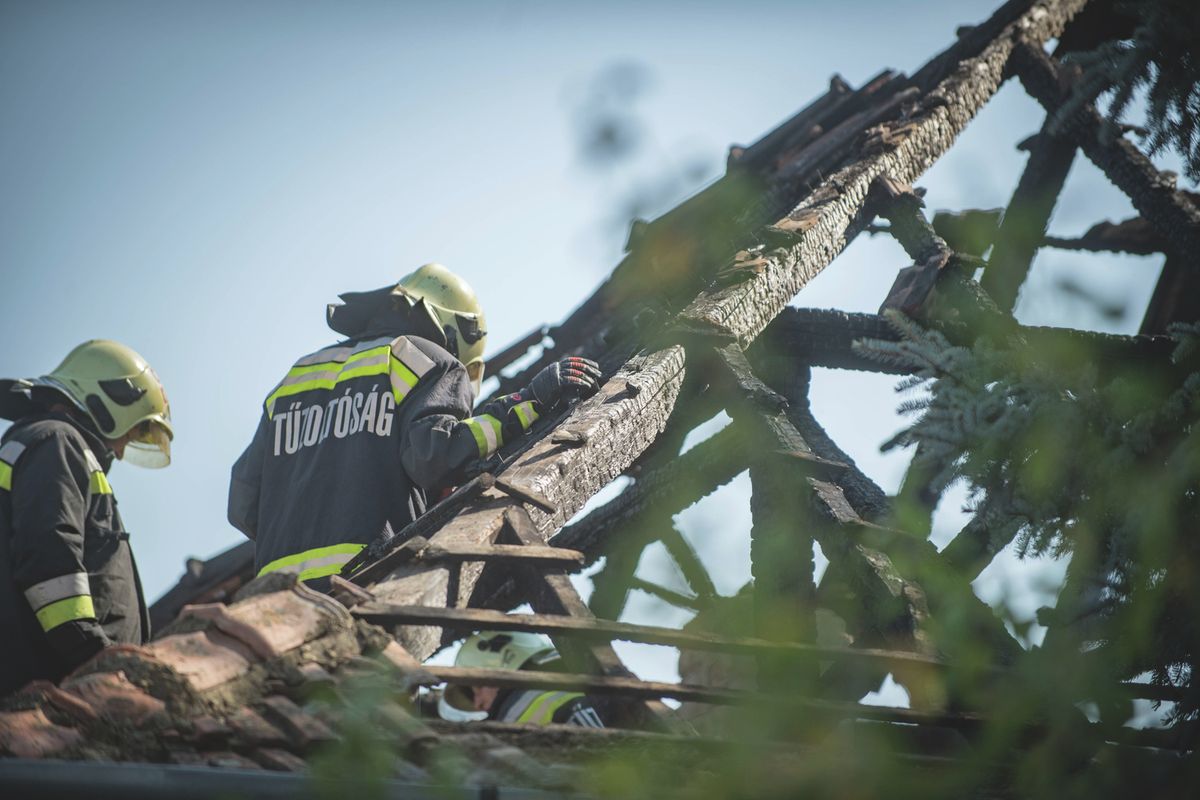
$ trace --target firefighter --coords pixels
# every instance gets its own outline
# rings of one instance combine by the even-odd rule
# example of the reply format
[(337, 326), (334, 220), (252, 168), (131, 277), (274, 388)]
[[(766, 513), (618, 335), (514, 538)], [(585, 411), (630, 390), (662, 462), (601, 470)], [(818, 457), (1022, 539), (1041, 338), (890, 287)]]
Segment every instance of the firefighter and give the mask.
[(319, 589), (369, 542), (392, 536), (424, 512), (431, 496), (462, 481), (467, 469), (528, 430), (535, 420), (574, 390), (585, 396), (598, 390), (600, 371), (593, 361), (570, 357), (542, 369), (526, 389), (490, 402), (471, 416), (483, 377), (486, 326), (480, 305), (467, 283), (440, 264), (426, 264), (393, 285), (369, 292), (341, 294), (342, 303), (327, 308), (327, 324), (346, 339), (300, 358), (266, 397), (255, 436), (232, 470), (228, 507), (229, 522), (255, 541), (255, 569), (259, 575), (288, 568)]
[[(552, 723), (601, 728), (605, 726), (595, 702), (584, 694), (576, 692), (511, 689), (504, 690), (488, 686), (469, 687), (450, 683), (438, 699), (438, 714), (442, 719), (459, 722), (491, 720), (501, 722), (543, 725)], [(532, 633), (491, 631), (473, 634), (464, 641), (455, 659), (455, 666), (485, 669), (535, 669), (541, 671), (558, 671), (562, 665), (556, 649), (543, 637)]]
[(113, 341), (93, 340), (76, 347), (54, 371), (37, 379), (0, 381), (0, 417), (15, 421), (0, 438), (0, 629), (8, 652), (0, 662), (0, 693), (9, 693), (33, 679), (58, 680), (107, 645), (121, 643), (143, 644), (150, 637), (149, 618), (135, 562), (107, 474), (115, 457), (151, 469), (168, 465), (173, 434), (167, 398), (156, 374), (134, 350)]

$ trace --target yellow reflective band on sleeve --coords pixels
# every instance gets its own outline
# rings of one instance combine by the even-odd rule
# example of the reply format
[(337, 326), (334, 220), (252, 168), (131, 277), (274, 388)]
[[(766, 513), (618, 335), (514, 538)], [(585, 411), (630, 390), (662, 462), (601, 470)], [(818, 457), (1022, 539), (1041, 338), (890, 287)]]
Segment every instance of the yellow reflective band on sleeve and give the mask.
[(547, 692), (535, 699), (518, 718), (515, 722), (543, 725), (549, 724), (552, 720), (554, 714), (564, 705), (584, 695), (580, 693), (564, 692)]
[(96, 619), (95, 612), (91, 595), (82, 595), (64, 599), (50, 604), (36, 611), (36, 616), (44, 631), (49, 631), (65, 623), (82, 619)]
[(469, 418), (463, 421), (470, 429), (476, 442), (481, 458), (487, 458), (503, 445), (502, 427), (498, 419), (487, 414), (477, 417)]
[(513, 410), (517, 415), (523, 430), (527, 431), (539, 417), (538, 413), (534, 410), (532, 401), (525, 401), (514, 406)]
[(0, 489), (11, 491), (12, 483), (13, 468), (26, 448), (24, 444), (15, 440), (11, 440), (0, 446)]
[(266, 565), (258, 572), (258, 576), (286, 568), (294, 568), (298, 570), (300, 580), (310, 580), (339, 573), (343, 565), (349, 561), (363, 549), (366, 545), (355, 543), (343, 543), (309, 550), (276, 559)]
[(96, 494), (105, 494), (112, 495), (112, 488), (104, 472), (100, 471), (94, 471), (90, 473), (89, 488), (91, 493)]
[(390, 358), (390, 375), (393, 394), (397, 403), (403, 401), (412, 388), (418, 383), (419, 377), (393, 354)]

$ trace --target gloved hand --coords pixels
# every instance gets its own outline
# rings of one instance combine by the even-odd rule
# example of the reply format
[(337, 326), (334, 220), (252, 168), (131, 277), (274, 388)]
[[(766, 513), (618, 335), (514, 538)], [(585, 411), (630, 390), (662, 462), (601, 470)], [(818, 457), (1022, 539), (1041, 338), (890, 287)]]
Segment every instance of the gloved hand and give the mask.
[(597, 363), (589, 359), (578, 357), (567, 357), (544, 368), (534, 377), (528, 388), (534, 399), (544, 409), (549, 409), (556, 405), (569, 393), (573, 391), (581, 397), (588, 397), (598, 391), (602, 374)]

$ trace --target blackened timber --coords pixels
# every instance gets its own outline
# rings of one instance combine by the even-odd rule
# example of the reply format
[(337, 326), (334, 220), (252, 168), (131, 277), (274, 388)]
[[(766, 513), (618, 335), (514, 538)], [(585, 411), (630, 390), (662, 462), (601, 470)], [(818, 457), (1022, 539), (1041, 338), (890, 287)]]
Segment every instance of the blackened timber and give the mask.
[[(623, 472), (661, 432), (671, 411), (684, 376), (684, 354), (682, 348), (674, 347), (635, 357), (601, 388), (597, 394), (573, 407), (563, 424), (581, 433), (587, 441), (580, 447), (565, 448), (542, 437), (521, 453), (503, 472), (506, 479), (544, 495), (558, 509), (555, 515), (531, 508), (533, 524), (543, 537), (549, 536), (582, 507), (585, 501)], [(457, 565), (409, 564), (399, 568), (369, 587), (382, 601), (402, 604), (463, 605), (470, 600), (484, 563), (467, 561)], [(506, 512), (520, 507), (513, 499), (491, 489), (481, 495), (428, 538), (436, 545), (480, 545), (494, 542), (504, 526)], [(441, 633), (438, 629), (407, 627), (395, 632), (401, 644), (418, 659), (428, 658), (441, 643)], [(633, 395), (628, 391), (628, 382), (635, 381), (643, 390)]]
[(768, 326), (761, 341), (763, 348), (802, 365), (810, 366), (903, 375), (911, 373), (908, 368), (882, 362), (862, 355), (853, 346), (854, 342), (864, 340), (899, 341), (899, 333), (884, 317), (878, 315), (819, 309), (800, 309), (789, 307), (782, 310), (777, 319)]
[(756, 372), (764, 377), (768, 384), (782, 394), (788, 401), (786, 412), (788, 419), (818, 457), (846, 465), (837, 480), (847, 499), (858, 514), (867, 520), (876, 520), (887, 511), (887, 497), (883, 490), (859, 469), (852, 458), (836, 444), (813, 415), (809, 395), (811, 383), (811, 369), (809, 365), (785, 355), (780, 351), (772, 351), (770, 337), (763, 336), (749, 355)]
[(689, 587), (701, 604), (718, 596), (718, 592), (708, 571), (693, 548), (674, 523), (669, 523), (664, 529), (660, 540), (677, 565)]
[(464, 631), (483, 630), (521, 631), (566, 636), (584, 641), (605, 642), (617, 640), (739, 655), (756, 655), (762, 653), (784, 653), (808, 660), (843, 661), (862, 661), (901, 666), (920, 665), (940, 669), (947, 667), (938, 659), (917, 653), (863, 648), (825, 647), (797, 642), (781, 642), (749, 637), (733, 638), (704, 633), (617, 622), (603, 619), (544, 614), (508, 614), (492, 610), (439, 608), (424, 606), (396, 606), (369, 601), (354, 608), (352, 614), (369, 622), (389, 627), (397, 624), (420, 625), (439, 625)]
[[(1135, 209), (1155, 227), (1172, 253), (1191, 258), (1200, 250), (1200, 210), (1176, 189), (1173, 180), (1161, 173), (1137, 147), (1122, 136), (1108, 137), (1101, 135), (1106, 123), (1090, 103), (1063, 122), (1062, 135), (1073, 138), (1086, 155), (1120, 189), (1129, 197)], [(1052, 114), (1066, 101), (1074, 80), (1034, 42), (1024, 41), (1018, 45), (1014, 56), (1016, 71), (1024, 88)]]
[(647, 593), (671, 605), (696, 611), (701, 610), (706, 604), (695, 596), (690, 596), (682, 593), (634, 576), (630, 582), (630, 589)]
[(1139, 216), (1116, 223), (1104, 221), (1092, 226), (1083, 235), (1076, 237), (1060, 237), (1046, 236), (1041, 245), (1058, 249), (1126, 253), (1137, 255), (1149, 255), (1164, 252), (1164, 242), (1151, 223), (1144, 218)]
[(1029, 9), (988, 39), (962, 51), (965, 58), (946, 70), (946, 76), (917, 101), (917, 108), (901, 123), (887, 127), (888, 139), (878, 151), (866, 155), (828, 177), (795, 208), (789, 217), (807, 219), (805, 229), (798, 232), (794, 244), (771, 251), (764, 271), (737, 285), (702, 293), (681, 315), (682, 321), (729, 330), (747, 344), (791, 301), (795, 294), (839, 254), (847, 242), (871, 221), (862, 214), (869, 189), (876, 177), (886, 174), (901, 182), (910, 184), (950, 147), (955, 137), (1000, 86), (1018, 34), (1038, 43), (1060, 34), (1067, 21), (1086, 4), (1086, 0), (1051, 0)]
[(889, 232), (901, 245), (914, 261), (914, 265), (901, 269), (880, 308), (881, 312), (894, 308), (912, 317), (921, 317), (923, 308), (952, 259), (954, 253), (925, 218), (922, 211), (923, 201), (909, 188), (898, 184), (887, 176), (880, 176), (871, 189), (879, 199), (879, 214), (890, 222)]
[(1194, 260), (1175, 255), (1167, 257), (1140, 327), (1140, 333), (1148, 335), (1164, 334), (1173, 322), (1192, 322), (1200, 319), (1200, 272)]
[(1053, 114), (1049, 114), (1040, 132), (1029, 147), (1029, 158), (1013, 195), (1004, 213), (994, 247), (981, 281), (982, 287), (1002, 311), (1011, 312), (1015, 305), (1018, 293), (1028, 274), (1036, 251), (1045, 234), (1050, 218), (1073, 162), (1076, 148), (1073, 139), (1057, 135), (1054, 130)]
[[(910, 374), (910, 369), (901, 365), (881, 362), (856, 351), (854, 343), (861, 340), (900, 341), (900, 334), (883, 316), (832, 310), (785, 308), (767, 330), (764, 344), (772, 351), (799, 364), (821, 367), (895, 374)], [(1034, 326), (1019, 326), (1013, 330), (1033, 346), (1051, 347), (1069, 345), (1091, 354), (1097, 362), (1135, 362), (1151, 359), (1167, 360), (1174, 347), (1172, 340), (1163, 336), (1129, 336), (1061, 328)], [(942, 323), (937, 326), (953, 344), (970, 344), (969, 333), (965, 327)]]
[(727, 427), (667, 464), (644, 472), (615, 499), (591, 511), (582, 519), (567, 526), (552, 539), (554, 545), (582, 550), (592, 561), (602, 553), (610, 532), (628, 523), (652, 507), (661, 508), (666, 515), (678, 513), (731, 480), (747, 466), (744, 442), (732, 428)]

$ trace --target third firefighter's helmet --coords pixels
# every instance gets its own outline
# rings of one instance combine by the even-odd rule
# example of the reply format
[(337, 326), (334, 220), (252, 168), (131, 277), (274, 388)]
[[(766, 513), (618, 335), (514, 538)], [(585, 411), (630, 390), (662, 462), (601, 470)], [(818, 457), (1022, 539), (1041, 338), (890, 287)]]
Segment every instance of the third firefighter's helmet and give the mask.
[(462, 667), (518, 670), (529, 664), (538, 665), (557, 658), (557, 652), (547, 639), (537, 634), (522, 632), (483, 631), (471, 635), (465, 640), (456, 657), (455, 664)]
[(486, 339), (486, 324), (483, 312), (476, 295), (466, 281), (439, 263), (428, 263), (401, 279), (393, 290), (393, 294), (407, 299), (409, 303), (424, 310), (439, 330), (445, 334), (449, 351), (464, 364), (478, 396), (485, 366), (483, 356)]
[(101, 435), (108, 439), (117, 439), (127, 434), (131, 435), (123, 459), (140, 466), (155, 468), (166, 466), (170, 461), (170, 444), (173, 434), (168, 400), (158, 376), (139, 354), (127, 346), (108, 340), (90, 340), (74, 348), (54, 370), (43, 376), (23, 383), (30, 387), (56, 390), (90, 418)]

